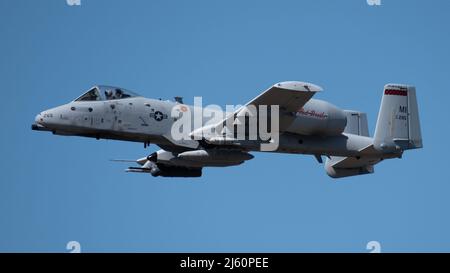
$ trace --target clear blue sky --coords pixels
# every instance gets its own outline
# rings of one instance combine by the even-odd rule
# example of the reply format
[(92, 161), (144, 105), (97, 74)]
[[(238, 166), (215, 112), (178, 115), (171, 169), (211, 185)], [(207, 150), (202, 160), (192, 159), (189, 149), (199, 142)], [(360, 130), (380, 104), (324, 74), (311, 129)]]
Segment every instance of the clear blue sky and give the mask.
[[(146, 252), (225, 252), (302, 252), (315, 251), (366, 252), (367, 241), (378, 240), (385, 252), (410, 251), (450, 251), (450, 209), (449, 145), (446, 139), (449, 134), (450, 18), (450, 0), (383, 0), (380, 7), (368, 6), (365, 0), (245, 1), (216, 0), (169, 1), (81, 0), (82, 6), (71, 7), (63, 0), (42, 1), (0, 0), (0, 77), (2, 100), (1, 112), (0, 251), (41, 251), (64, 252), (67, 241), (78, 240), (85, 252), (107, 251)], [(326, 90), (317, 96), (343, 108), (367, 111), (369, 118), (369, 129), (373, 133), (383, 85), (390, 82), (414, 84), (417, 88), (425, 149), (407, 152), (402, 160), (393, 160), (377, 165), (375, 174), (338, 180), (330, 179), (312, 156), (267, 154), (257, 153), (255, 159), (237, 167), (206, 169), (201, 179), (167, 179), (122, 172), (126, 165), (109, 162), (111, 158), (139, 158), (159, 149), (153, 145), (145, 150), (142, 144), (71, 137), (61, 137), (29, 130), (35, 115), (42, 110), (68, 102), (96, 83), (121, 86), (149, 97), (171, 98), (177, 94), (191, 103), (193, 96), (202, 96), (205, 104), (243, 104), (273, 83), (286, 80), (309, 81), (322, 86)]]

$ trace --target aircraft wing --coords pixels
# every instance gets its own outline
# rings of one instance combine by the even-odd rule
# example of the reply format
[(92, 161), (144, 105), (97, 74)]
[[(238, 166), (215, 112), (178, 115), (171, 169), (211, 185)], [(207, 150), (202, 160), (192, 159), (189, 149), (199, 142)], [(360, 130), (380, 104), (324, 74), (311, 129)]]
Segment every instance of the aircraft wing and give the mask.
[(279, 105), (282, 110), (289, 112), (295, 112), (301, 108), (316, 92), (322, 91), (321, 87), (310, 83), (300, 82), (290, 81), (292, 82), (285, 82), (277, 83), (249, 102), (245, 105), (253, 105), (257, 107), (260, 105)]
[[(302, 108), (307, 101), (311, 99), (316, 92), (322, 91), (322, 88), (316, 85), (310, 83), (293, 81), (289, 81), (287, 82), (281, 82), (274, 85), (256, 97), (233, 113), (229, 115), (221, 122), (215, 128), (225, 128), (231, 124), (236, 124), (236, 119), (242, 111), (246, 111), (250, 106), (254, 106), (258, 112), (261, 105), (269, 106), (279, 105), (279, 133), (283, 133), (291, 124), (295, 118), (295, 112)], [(209, 128), (199, 128), (192, 133), (192, 135), (200, 133), (206, 129), (211, 129)]]
[[(280, 127), (279, 129), (280, 133), (284, 132), (291, 124), (295, 118), (295, 112), (302, 108), (307, 101), (311, 99), (316, 92), (322, 91), (322, 88), (314, 84), (302, 82), (291, 81), (289, 82), (281, 82), (274, 85), (246, 104), (245, 106), (254, 105), (259, 111), (259, 106), (264, 105), (279, 105), (279, 110), (280, 119), (279, 121)], [(240, 110), (239, 110), (234, 114), (238, 114)], [(234, 119), (234, 116), (230, 117)]]

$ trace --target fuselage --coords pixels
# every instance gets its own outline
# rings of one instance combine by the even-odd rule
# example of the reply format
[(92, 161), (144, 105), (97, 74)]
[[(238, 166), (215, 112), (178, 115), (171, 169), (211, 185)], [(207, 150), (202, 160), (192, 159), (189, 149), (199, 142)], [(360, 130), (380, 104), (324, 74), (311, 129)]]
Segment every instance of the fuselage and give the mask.
[[(167, 149), (171, 147), (176, 150), (181, 145), (170, 138), (172, 126), (178, 117), (177, 112), (204, 112), (208, 107), (201, 109), (197, 106), (186, 105), (181, 103), (147, 98), (133, 94), (125, 90), (112, 87), (99, 86), (92, 89), (79, 98), (69, 103), (42, 112), (36, 116), (34, 129), (50, 131), (55, 134), (91, 137), (99, 139), (111, 139), (156, 144)], [(286, 131), (280, 136), (278, 149), (273, 152), (312, 154), (319, 155), (351, 156), (357, 154), (364, 148), (372, 144), (373, 138), (346, 133), (347, 117), (346, 112), (327, 102), (320, 100), (312, 99), (294, 114), (295, 120)], [(259, 145), (251, 141), (240, 141), (240, 147), (250, 151), (260, 151)], [(192, 121), (192, 131), (209, 122), (211, 117), (202, 115), (202, 124)], [(128, 95), (121, 97), (108, 97), (107, 93), (111, 90), (120, 90)], [(226, 115), (216, 107), (213, 111)]]
[[(321, 87), (307, 82), (287, 81), (275, 84), (243, 106), (227, 106), (224, 112), (220, 106), (215, 105), (203, 106), (199, 97), (194, 98), (194, 105), (187, 105), (178, 97), (173, 101), (146, 98), (122, 88), (107, 86), (94, 86), (72, 102), (44, 111), (36, 116), (32, 129), (40, 131), (49, 131), (59, 135), (89, 137), (99, 139), (110, 139), (145, 143), (144, 147), (154, 143), (161, 149), (135, 161), (139, 166), (129, 167), (126, 172), (149, 173), (153, 176), (172, 177), (200, 177), (204, 167), (219, 167), (236, 166), (254, 158), (253, 151), (314, 155), (318, 162), (324, 164), (324, 168), (329, 177), (338, 178), (373, 173), (374, 165), (385, 159), (400, 158), (405, 150), (422, 148), (422, 142), (415, 89), (413, 86), (390, 84), (385, 86), (375, 131), (374, 137), (369, 137), (367, 114), (359, 111), (341, 109), (328, 102), (311, 98), (318, 92), (322, 91)], [(324, 162), (322, 156), (328, 157)]]

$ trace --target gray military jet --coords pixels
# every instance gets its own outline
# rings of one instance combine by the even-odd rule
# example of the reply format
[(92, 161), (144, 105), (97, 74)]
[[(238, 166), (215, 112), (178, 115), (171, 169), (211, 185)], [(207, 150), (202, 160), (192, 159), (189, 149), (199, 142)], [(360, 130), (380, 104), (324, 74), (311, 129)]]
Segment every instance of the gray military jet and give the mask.
[(363, 112), (341, 109), (325, 101), (311, 98), (323, 89), (311, 83), (293, 81), (277, 83), (243, 106), (227, 111), (218, 110), (216, 106), (207, 116), (208, 107), (185, 105), (179, 97), (172, 101), (145, 98), (123, 88), (107, 86), (94, 86), (81, 96), (69, 103), (42, 112), (36, 116), (32, 129), (39, 131), (49, 131), (57, 135), (90, 137), (98, 139), (111, 139), (144, 143), (144, 148), (152, 143), (158, 145), (161, 149), (143, 158), (136, 160), (137, 166), (128, 168), (128, 172), (149, 173), (154, 176), (171, 177), (201, 177), (203, 167), (221, 167), (239, 165), (254, 157), (249, 153), (255, 151), (312, 155), (322, 164), (322, 157), (326, 156), (325, 169), (329, 176), (336, 178), (373, 173), (374, 165), (385, 159), (401, 158), (404, 150), (422, 148), (422, 140), (415, 87), (401, 84), (388, 84), (384, 87), (382, 99), (374, 136), (370, 137), (368, 131), (367, 115)]

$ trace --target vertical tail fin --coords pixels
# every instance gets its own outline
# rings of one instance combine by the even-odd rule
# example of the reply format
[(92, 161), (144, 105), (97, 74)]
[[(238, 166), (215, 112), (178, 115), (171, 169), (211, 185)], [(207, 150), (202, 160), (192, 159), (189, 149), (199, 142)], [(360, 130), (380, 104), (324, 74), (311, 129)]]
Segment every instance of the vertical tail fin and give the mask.
[(422, 141), (417, 101), (415, 87), (406, 85), (394, 84), (387, 84), (384, 88), (382, 100), (375, 131), (374, 140), (374, 146), (377, 150), (381, 150), (385, 152), (392, 152), (400, 150), (414, 149), (422, 147)]
[(343, 110), (346, 115), (347, 120), (347, 124), (345, 128), (344, 133), (346, 133), (358, 135), (365, 136), (369, 137), (368, 123), (367, 118), (367, 114), (362, 112), (350, 110)]

